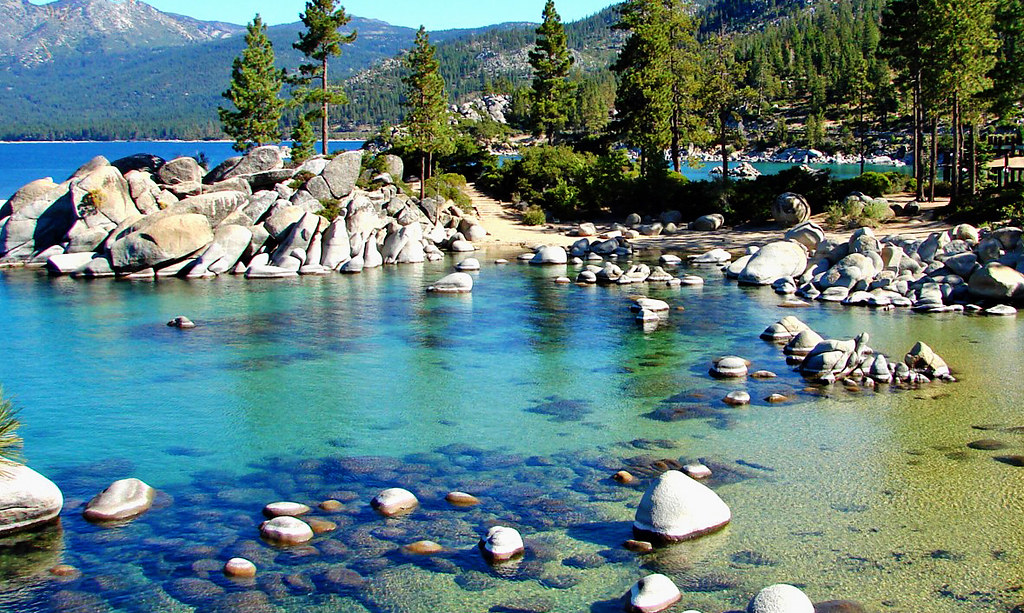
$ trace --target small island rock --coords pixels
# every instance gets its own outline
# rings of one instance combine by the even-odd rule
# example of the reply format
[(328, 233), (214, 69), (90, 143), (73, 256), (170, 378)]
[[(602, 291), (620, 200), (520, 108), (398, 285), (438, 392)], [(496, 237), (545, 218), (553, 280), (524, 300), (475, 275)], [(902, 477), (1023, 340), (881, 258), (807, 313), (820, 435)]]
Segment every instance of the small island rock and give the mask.
[(406, 513), (416, 508), (419, 504), (418, 498), (409, 491), (401, 488), (389, 488), (379, 493), (371, 502), (371, 506), (380, 513), (386, 516), (391, 516)]
[(256, 565), (252, 562), (244, 558), (237, 557), (229, 559), (222, 570), (226, 576), (238, 578), (250, 578), (255, 577), (257, 569)]
[(660, 574), (651, 574), (638, 581), (631, 589), (629, 595), (629, 605), (628, 610), (634, 613), (655, 613), (665, 610), (681, 599), (681, 593), (675, 584), (667, 576)]
[(814, 613), (814, 606), (810, 599), (799, 589), (791, 585), (785, 584), (776, 584), (763, 589), (750, 601), (746, 610), (747, 613)]
[(502, 526), (494, 526), (489, 529), (485, 538), (481, 540), (479, 545), (485, 556), (491, 561), (504, 561), (522, 554), (525, 548), (522, 538), (519, 532), (513, 528)]
[(312, 529), (305, 521), (289, 516), (279, 516), (264, 522), (260, 527), (261, 536), (265, 539), (279, 545), (294, 545), (307, 542), (315, 536)]
[(116, 481), (103, 491), (95, 496), (86, 506), (83, 515), (89, 521), (99, 522), (125, 520), (138, 516), (148, 510), (152, 505), (156, 490), (135, 477)]
[(636, 512), (633, 529), (636, 536), (645, 540), (665, 541), (669, 542), (689, 540), (722, 528), (731, 521), (731, 510), (714, 491), (676, 470), (669, 470), (654, 480), (645, 493)]

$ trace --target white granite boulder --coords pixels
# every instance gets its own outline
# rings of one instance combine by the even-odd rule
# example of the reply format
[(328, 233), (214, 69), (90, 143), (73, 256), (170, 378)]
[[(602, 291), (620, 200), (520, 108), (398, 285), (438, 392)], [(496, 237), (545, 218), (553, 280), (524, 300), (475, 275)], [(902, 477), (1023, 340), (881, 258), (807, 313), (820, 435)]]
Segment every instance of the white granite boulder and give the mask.
[(811, 207), (805, 198), (801, 195), (791, 192), (787, 192), (782, 194), (772, 203), (771, 212), (774, 219), (781, 225), (785, 227), (789, 227), (806, 222), (811, 218)]
[(371, 506), (381, 514), (387, 516), (393, 516), (408, 513), (418, 506), (419, 502), (415, 495), (409, 491), (401, 488), (390, 488), (382, 491), (372, 499)]
[(63, 497), (59, 488), (51, 481), (41, 474), (22, 464), (5, 464), (0, 467), (0, 534), (7, 534), (32, 529), (56, 521), (63, 506)]
[(502, 526), (493, 526), (488, 531), (486, 536), (481, 541), (479, 545), (485, 556), (491, 561), (498, 562), (511, 559), (522, 554), (525, 548), (522, 538), (519, 532), (513, 528)]
[(651, 574), (639, 580), (631, 589), (628, 596), (629, 600), (628, 610), (634, 613), (657, 613), (670, 607), (681, 599), (681, 593), (671, 579), (662, 574)]
[(529, 264), (540, 265), (554, 265), (567, 264), (568, 260), (568, 254), (562, 247), (545, 245), (538, 248)]
[(129, 478), (116, 481), (103, 491), (95, 496), (85, 507), (83, 515), (86, 520), (97, 522), (119, 521), (133, 518), (147, 511), (152, 505), (156, 493), (154, 489), (139, 479)]
[(741, 378), (746, 376), (748, 371), (748, 362), (744, 359), (737, 356), (724, 356), (713, 361), (712, 366), (709, 372), (713, 376), (717, 378)]
[(814, 606), (810, 599), (799, 588), (786, 584), (775, 584), (762, 589), (749, 603), (745, 613), (814, 613)]
[(294, 545), (307, 542), (315, 536), (311, 527), (305, 522), (292, 516), (279, 516), (262, 523), (260, 527), (261, 536), (268, 541), (280, 545)]
[(464, 272), (456, 272), (443, 277), (427, 288), (427, 292), (446, 293), (468, 293), (472, 291), (473, 285), (473, 280), (472, 276)]
[(676, 470), (668, 470), (653, 481), (643, 496), (637, 510), (633, 526), (634, 532), (640, 539), (668, 542), (689, 540), (719, 530), (731, 521), (731, 510), (714, 491)]
[(808, 259), (806, 250), (801, 244), (794, 241), (776, 241), (766, 245), (752, 256), (738, 276), (739, 283), (754, 285), (769, 285), (781, 277), (800, 277), (806, 268)]

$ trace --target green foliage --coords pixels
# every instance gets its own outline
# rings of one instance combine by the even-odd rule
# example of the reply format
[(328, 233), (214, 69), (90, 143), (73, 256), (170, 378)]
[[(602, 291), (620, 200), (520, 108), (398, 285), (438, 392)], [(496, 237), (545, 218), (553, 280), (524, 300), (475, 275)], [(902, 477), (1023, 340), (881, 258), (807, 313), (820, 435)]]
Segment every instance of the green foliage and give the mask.
[[(407, 110), (404, 122), (405, 134), (402, 139), (407, 148), (419, 153), (421, 161), (421, 187), (430, 173), (426, 159), (433, 155), (450, 152), (452, 146), (447, 105), (448, 99), (444, 80), (439, 71), (439, 63), (435, 56), (436, 48), (430, 44), (426, 28), (420, 27), (413, 46), (407, 55), (404, 63), (409, 72), (403, 79), (406, 89), (405, 105)], [(426, 195), (422, 186), (421, 197)]]
[(283, 72), (275, 67), (274, 51), (261, 18), (258, 13), (248, 27), (245, 39), (246, 47), (233, 62), (230, 87), (221, 95), (233, 104), (236, 110), (218, 108), (218, 114), (222, 123), (224, 132), (235, 140), (234, 149), (238, 151), (247, 151), (255, 146), (279, 142), (281, 136), (280, 125), (281, 113), (284, 103), (279, 96), (283, 83)]
[(23, 459), (21, 453), (23, 442), (22, 438), (16, 433), (21, 424), (18, 418), (16, 410), (11, 400), (5, 397), (1, 386), (0, 388), (0, 474), (4, 474), (3, 464), (11, 464), (20, 463)]
[(318, 214), (329, 221), (333, 221), (344, 214), (340, 200), (331, 198), (319, 201), (323, 207), (323, 208)]
[(447, 173), (437, 175), (428, 179), (424, 183), (425, 197), (437, 197), (446, 200), (452, 200), (461, 209), (465, 212), (472, 212), (472, 202), (468, 195), (463, 191), (467, 185), (466, 178), (456, 173)]
[(544, 225), (546, 222), (546, 217), (542, 208), (535, 205), (531, 205), (523, 212), (522, 221), (524, 225), (531, 226), (535, 226)]
[(304, 170), (294, 175), (289, 183), (289, 187), (296, 190), (302, 188), (305, 184), (307, 182), (315, 176), (312, 172)]
[(569, 99), (570, 87), (567, 78), (574, 59), (568, 50), (566, 34), (553, 0), (547, 0), (543, 12), (541, 25), (536, 31), (537, 37), (534, 49), (529, 52), (529, 61), (534, 73), (531, 100), (531, 121), (535, 134), (546, 133), (549, 142), (553, 142), (557, 131), (564, 127), (568, 119)]
[[(298, 104), (318, 107), (315, 112), (321, 121), (322, 155), (328, 155), (329, 123), (329, 106), (344, 104), (348, 101), (341, 89), (329, 84), (328, 69), (328, 60), (341, 54), (341, 45), (351, 43), (356, 40), (356, 31), (343, 35), (338, 31), (349, 23), (350, 18), (337, 0), (308, 0), (305, 6), (305, 12), (300, 14), (300, 20), (306, 28), (306, 32), (301, 32), (293, 47), (315, 62), (300, 64), (298, 77), (293, 81), (298, 86), (293, 95)], [(309, 88), (310, 82), (319, 80), (320, 88)]]
[(305, 113), (299, 113), (297, 122), (293, 129), (291, 136), (293, 140), (291, 148), (291, 160), (293, 164), (301, 164), (310, 158), (315, 154), (313, 129)]
[(852, 187), (852, 191), (858, 191), (875, 198), (883, 196), (894, 192), (893, 188), (888, 175), (876, 172), (866, 172), (858, 177), (848, 180), (846, 183)]

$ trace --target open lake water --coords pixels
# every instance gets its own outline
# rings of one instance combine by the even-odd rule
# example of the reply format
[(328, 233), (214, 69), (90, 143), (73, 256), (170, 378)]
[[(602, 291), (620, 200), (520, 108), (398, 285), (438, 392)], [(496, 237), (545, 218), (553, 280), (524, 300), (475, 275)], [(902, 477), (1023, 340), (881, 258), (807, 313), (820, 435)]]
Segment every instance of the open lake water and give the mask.
[[(790, 311), (770, 289), (740, 288), (712, 268), (687, 270), (707, 279), (703, 288), (557, 286), (552, 279), (573, 269), (491, 264), (516, 253), (487, 251), (471, 295), (429, 296), (424, 290), (458, 260), (369, 270), (360, 275), (255, 282), (229, 276), (209, 280), (79, 281), (19, 269), (0, 273), (0, 318), (4, 323), (0, 382), (19, 407), (27, 463), (58, 483), (67, 498), (61, 523), (0, 553), (0, 609), (12, 611), (238, 611), (259, 612), (621, 611), (620, 596), (645, 573), (667, 573), (684, 592), (678, 611), (691, 608), (709, 613), (742, 609), (759, 588), (782, 581), (799, 585), (814, 600), (855, 599), (872, 611), (922, 612), (1009, 611), (1024, 599), (1024, 470), (995, 459), (1024, 453), (1022, 330), (1016, 319), (884, 312), (826, 304)], [(868, 331), (874, 348), (897, 360), (921, 339), (946, 359), (959, 381), (906, 390), (848, 391), (841, 386), (810, 388), (787, 367), (780, 347), (757, 338), (763, 328), (787, 315), (797, 315), (825, 337), (846, 338)], [(700, 459), (715, 471), (709, 485), (731, 506), (734, 521), (720, 532), (641, 556), (621, 547), (648, 478), (667, 466)], [(259, 541), (260, 510), (269, 502), (289, 499), (314, 506), (327, 498), (343, 502), (341, 512), (311, 514), (338, 525), (306, 546), (279, 549)], [(80, 516), (84, 503), (114, 480), (136, 476), (161, 491), (153, 510), (122, 526), (95, 527)], [(519, 528), (529, 549), (519, 562), (492, 568), (483, 562), (475, 543), (495, 523)], [(780, 376), (769, 380), (716, 381), (706, 373), (713, 357), (735, 353)], [(374, 494), (393, 485), (413, 490), (422, 506), (407, 517), (385, 520), (368, 507)], [(673, 305), (666, 324), (644, 333), (628, 311), (630, 296), (642, 292)], [(219, 569), (238, 554), (260, 567), (255, 582), (228, 581)], [(437, 556), (405, 555), (400, 547), (425, 538), (447, 548)], [(476, 494), (483, 504), (463, 510), (443, 501), (452, 489)], [(739, 388), (750, 392), (753, 405), (734, 409), (720, 400)], [(164, 322), (183, 313), (199, 324), (193, 331), (167, 328)], [(58, 579), (47, 571), (59, 562), (77, 567), (82, 576)], [(643, 478), (637, 486), (619, 485), (610, 476), (623, 468)], [(986, 452), (965, 446), (978, 439), (998, 439), (1006, 448)], [(792, 399), (779, 405), (761, 400), (774, 392)]]

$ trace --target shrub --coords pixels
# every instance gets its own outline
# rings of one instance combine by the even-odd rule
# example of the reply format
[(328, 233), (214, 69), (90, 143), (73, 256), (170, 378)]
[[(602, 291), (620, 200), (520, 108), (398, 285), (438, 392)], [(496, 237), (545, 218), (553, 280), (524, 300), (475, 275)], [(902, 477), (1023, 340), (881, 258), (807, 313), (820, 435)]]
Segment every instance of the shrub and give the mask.
[(534, 226), (546, 224), (546, 215), (541, 207), (533, 205), (526, 209), (523, 214), (523, 225)]
[(315, 176), (312, 172), (304, 170), (294, 174), (289, 184), (289, 187), (296, 190), (302, 188), (305, 184), (307, 182)]
[(893, 192), (892, 184), (888, 176), (884, 174), (876, 172), (866, 172), (857, 177), (844, 182), (850, 187), (850, 191), (859, 191), (869, 196), (877, 198)]
[(319, 213), (319, 215), (327, 219), (329, 222), (334, 220), (343, 214), (341, 206), (341, 201), (337, 199), (327, 199), (319, 201), (324, 208)]
[(465, 177), (455, 173), (446, 173), (432, 177), (425, 182), (424, 190), (427, 197), (436, 197), (446, 200), (452, 200), (461, 209), (466, 212), (472, 212), (472, 202), (463, 190), (468, 185)]
[(106, 195), (101, 189), (90, 189), (83, 197), (81, 202), (82, 206), (82, 214), (86, 215), (95, 214), (102, 206), (106, 200)]

